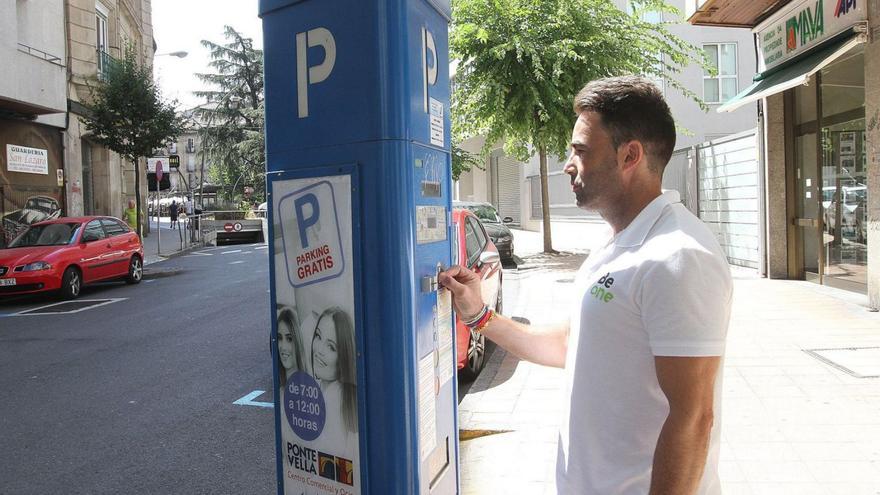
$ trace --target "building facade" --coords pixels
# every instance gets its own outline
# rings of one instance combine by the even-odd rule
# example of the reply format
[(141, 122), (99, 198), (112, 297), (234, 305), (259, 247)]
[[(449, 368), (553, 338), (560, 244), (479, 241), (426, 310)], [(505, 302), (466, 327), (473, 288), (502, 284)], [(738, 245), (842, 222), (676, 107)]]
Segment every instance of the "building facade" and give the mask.
[(199, 194), (204, 190), (199, 186), (204, 182), (202, 178), (209, 166), (203, 154), (201, 137), (199, 131), (204, 125), (195, 115), (194, 109), (184, 111), (180, 114), (185, 123), (184, 129), (175, 142), (170, 143), (164, 148), (157, 150), (154, 156), (166, 156), (175, 155), (179, 156), (180, 166), (170, 174), (170, 190), (162, 192), (163, 196), (168, 195), (186, 197), (192, 199), (198, 204), (202, 204), (199, 200)]
[(0, 220), (0, 249), (30, 223), (59, 216), (67, 210), (62, 186), (65, 175), (62, 135), (65, 124), (66, 96), (66, 79), (64, 20), (64, 7), (61, 2), (25, 2), (18, 0), (0, 0), (0, 66), (5, 67), (4, 76), (0, 80)]
[[(151, 65), (155, 49), (151, 17), (151, 0), (65, 0), (66, 13), (68, 84), (68, 123), (64, 141), (65, 161), (68, 172), (66, 191), (68, 211), (71, 215), (105, 214), (120, 217), (129, 199), (135, 199), (135, 166), (108, 149), (90, 140), (81, 118), (85, 111), (82, 103), (90, 101), (89, 84), (99, 79), (110, 63), (123, 56), (126, 46), (133, 47), (141, 64)], [(144, 160), (141, 164), (140, 196), (144, 201), (147, 189)]]
[[(738, 133), (755, 127), (757, 114), (754, 106), (742, 108), (731, 114), (721, 115), (715, 111), (725, 101), (750, 84), (756, 65), (756, 58), (750, 30), (695, 26), (654, 12), (645, 16), (645, 20), (652, 22), (667, 22), (669, 31), (700, 49), (704, 50), (718, 69), (718, 75), (710, 74), (697, 64), (692, 64), (676, 76), (677, 80), (707, 103), (709, 111), (662, 80), (654, 81), (664, 93), (679, 128), (676, 148), (685, 148), (710, 140)], [(502, 217), (509, 216), (523, 229), (542, 230), (539, 159), (535, 155), (525, 164), (504, 155), (500, 143), (485, 162), (484, 170), (476, 169), (462, 175), (457, 185), (457, 199), (472, 201), (484, 201), (494, 203)], [(572, 202), (569, 179), (562, 172), (563, 160), (550, 156), (548, 162), (551, 224), (561, 224), (553, 233), (554, 237), (563, 233), (569, 224), (603, 221), (595, 214), (578, 209)], [(694, 0), (675, 0), (668, 2), (687, 16), (697, 8)], [(480, 150), (484, 141), (480, 136), (461, 143), (463, 149), (473, 152)], [(627, 0), (615, 0), (615, 4), (623, 11), (632, 8)]]
[(721, 108), (721, 112), (743, 106), (759, 105), (763, 114), (761, 130), (764, 150), (761, 160), (764, 188), (765, 258), (768, 276), (775, 278), (803, 279), (867, 294), (867, 303), (873, 308), (880, 308), (880, 255), (868, 246), (879, 241), (878, 225), (880, 206), (880, 56), (880, 1), (764, 0), (708, 0), (691, 16), (690, 23), (715, 26), (738, 26), (752, 29), (760, 60), (754, 83)]

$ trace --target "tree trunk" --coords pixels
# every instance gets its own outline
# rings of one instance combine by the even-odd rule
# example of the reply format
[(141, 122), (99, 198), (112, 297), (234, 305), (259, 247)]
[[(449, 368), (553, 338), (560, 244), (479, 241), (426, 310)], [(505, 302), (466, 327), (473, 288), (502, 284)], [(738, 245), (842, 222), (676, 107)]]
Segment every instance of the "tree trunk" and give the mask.
[(141, 217), (140, 172), (139, 159), (134, 157), (135, 181), (135, 191), (136, 213), (137, 234), (143, 240), (143, 227)]
[(547, 155), (546, 146), (540, 144), (539, 149), (540, 172), (541, 184), (542, 206), (543, 238), (544, 253), (556, 253), (552, 246), (550, 215), (548, 177)]

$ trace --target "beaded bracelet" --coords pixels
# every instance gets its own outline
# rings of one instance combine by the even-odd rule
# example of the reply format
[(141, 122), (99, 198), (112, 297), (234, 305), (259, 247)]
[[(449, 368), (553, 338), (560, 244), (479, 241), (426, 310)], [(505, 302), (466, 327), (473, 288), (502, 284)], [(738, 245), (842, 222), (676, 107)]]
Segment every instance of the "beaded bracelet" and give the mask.
[(495, 318), (496, 314), (494, 310), (489, 309), (485, 317), (478, 322), (476, 326), (472, 327), (473, 330), (478, 333), (482, 332), (485, 327), (487, 327), (490, 322)]

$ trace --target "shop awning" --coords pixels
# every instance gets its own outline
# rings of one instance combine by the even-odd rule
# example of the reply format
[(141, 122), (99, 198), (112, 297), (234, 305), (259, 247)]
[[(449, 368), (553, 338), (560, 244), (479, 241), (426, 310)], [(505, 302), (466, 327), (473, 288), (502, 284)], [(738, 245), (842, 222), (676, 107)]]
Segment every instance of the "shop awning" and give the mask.
[(866, 42), (866, 36), (857, 34), (825, 43), (813, 51), (805, 54), (792, 61), (757, 75), (753, 84), (717, 109), (719, 113), (733, 111), (742, 106), (798, 86), (808, 83), (810, 77), (859, 44)]

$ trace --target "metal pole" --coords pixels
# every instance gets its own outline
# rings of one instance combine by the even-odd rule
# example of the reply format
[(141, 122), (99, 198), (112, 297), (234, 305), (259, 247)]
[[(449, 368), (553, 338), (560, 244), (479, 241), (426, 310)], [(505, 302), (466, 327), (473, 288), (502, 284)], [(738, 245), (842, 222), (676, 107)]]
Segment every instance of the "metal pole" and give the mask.
[(161, 181), (157, 178), (157, 198), (156, 202), (157, 204), (156, 208), (157, 222), (157, 255), (161, 255), (160, 242), (161, 235), (160, 220), (160, 197), (161, 195), (159, 182)]

